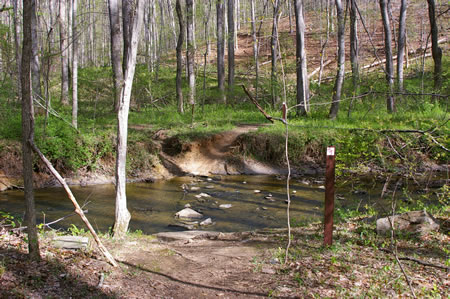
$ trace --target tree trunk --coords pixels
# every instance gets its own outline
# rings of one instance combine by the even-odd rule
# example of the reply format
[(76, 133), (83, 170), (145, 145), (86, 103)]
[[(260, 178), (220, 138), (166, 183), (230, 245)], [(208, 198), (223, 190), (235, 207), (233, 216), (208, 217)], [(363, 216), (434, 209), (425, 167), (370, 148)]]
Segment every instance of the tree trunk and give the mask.
[(159, 0), (160, 12), (160, 29), (158, 51), (158, 58), (156, 68), (155, 76), (155, 80), (158, 81), (159, 76), (159, 72), (160, 60), (162, 55), (164, 38), (165, 38), (164, 31), (164, 26), (165, 28), (164, 21), (164, 17), (165, 19), (164, 13), (164, 9), (162, 0)]
[(68, 57), (68, 45), (67, 28), (66, 5), (66, 0), (59, 0), (59, 16), (60, 38), (61, 64), (61, 103), (64, 105), (69, 105), (69, 83), (68, 62), (69, 64)]
[(120, 99), (121, 95), (121, 91), (123, 84), (123, 73), (121, 57), (122, 49), (121, 43), (120, 18), (118, 3), (118, 0), (108, 0), (109, 15), (110, 25), (110, 29), (111, 57), (113, 74), (114, 88), (114, 110), (117, 112), (119, 108)]
[(15, 55), (16, 62), (17, 76), (17, 82), (18, 82), (17, 86), (18, 98), (20, 99), (22, 98), (21, 87), (21, 62), (20, 41), (20, 32), (19, 27), (18, 4), (18, 0), (13, 0), (13, 13), (14, 33)]
[(170, 21), (171, 26), (172, 30), (172, 32), (174, 40), (174, 45), (177, 45), (177, 39), (175, 23), (172, 6), (171, 1), (172, 0), (167, 0), (167, 5)]
[(187, 52), (186, 54), (187, 58), (189, 90), (189, 102), (192, 107), (192, 114), (194, 110), (195, 100), (195, 56), (194, 33), (194, 13), (193, 0), (186, 0), (186, 9), (187, 31)]
[(218, 87), (220, 92), (220, 96), (223, 102), (226, 103), (225, 90), (225, 64), (224, 60), (225, 52), (224, 43), (225, 45), (224, 34), (224, 28), (225, 30), (224, 21), (224, 0), (217, 0), (216, 8), (217, 16), (217, 60), (218, 82)]
[(434, 88), (437, 89), (441, 88), (442, 84), (442, 50), (438, 44), (438, 29), (435, 10), (435, 0), (427, 0), (428, 4), (429, 17), (431, 33), (432, 45), (432, 55), (434, 62)]
[(251, 20), (253, 44), (253, 51), (255, 66), (255, 99), (258, 100), (259, 71), (258, 50), (258, 42), (256, 28), (255, 4), (255, 0), (251, 0)]
[(130, 32), (130, 40), (126, 64), (124, 80), (124, 86), (122, 90), (119, 105), (118, 118), (117, 148), (116, 167), (116, 197), (115, 210), (114, 237), (119, 239), (127, 232), (129, 223), (131, 216), (127, 208), (126, 189), (126, 166), (127, 144), (128, 122), (128, 117), (133, 79), (135, 71), (139, 37), (143, 21), (143, 0), (135, 0), (137, 2)]
[(35, 11), (35, 0), (29, 0), (23, 2), (23, 37), (21, 81), (22, 93), (22, 141), (23, 163), (24, 193), (26, 209), (25, 217), (25, 221), (27, 225), (29, 257), (33, 259), (40, 260), (39, 243), (36, 225), (36, 217), (35, 204), (33, 190), (33, 162), (32, 149), (30, 145), (34, 138), (34, 117), (33, 100), (31, 80), (32, 48), (32, 37), (33, 15)]
[(279, 14), (280, 0), (273, 0), (273, 13), (272, 24), (271, 47), (271, 67), (272, 65), (271, 72), (271, 93), (272, 107), (274, 108), (277, 103), (279, 103), (279, 95), (277, 75), (278, 47), (278, 18)]
[(124, 74), (127, 67), (126, 63), (127, 63), (128, 60), (127, 55), (128, 57), (128, 52), (130, 49), (131, 38), (131, 34), (130, 30), (131, 30), (132, 6), (132, 1), (135, 1), (133, 0), (122, 0), (122, 21), (123, 43), (123, 65), (122, 67)]
[(33, 12), (31, 21), (32, 23), (32, 66), (31, 64), (32, 72), (32, 79), (33, 97), (36, 96), (40, 97), (42, 100), (42, 95), (40, 79), (40, 65), (39, 58), (38, 41), (38, 37), (37, 32), (38, 28), (36, 12), (36, 8), (34, 4), (33, 8)]
[(205, 35), (206, 45), (204, 55), (203, 76), (203, 93), (202, 108), (202, 112), (203, 112), (205, 100), (206, 98), (206, 74), (207, 58), (210, 52), (209, 30), (209, 22), (211, 14), (212, 6), (211, 0), (208, 0), (207, 11), (205, 12), (204, 19), (204, 25)]
[(234, 78), (235, 74), (235, 59), (234, 55), (235, 45), (235, 34), (234, 5), (234, 0), (228, 0), (227, 2), (228, 16), (227, 14), (228, 20), (228, 29), (229, 33), (228, 34), (228, 102), (233, 99)]
[(180, 0), (176, 0), (176, 10), (179, 23), (179, 33), (176, 50), (177, 63), (176, 84), (176, 92), (177, 96), (178, 110), (180, 113), (184, 113), (184, 108), (182, 88), (182, 73), (183, 69), (182, 62), (182, 52), (184, 40), (184, 35), (185, 31), (181, 5)]
[(403, 91), (403, 69), (405, 53), (406, 41), (406, 18), (407, 4), (407, 0), (401, 0), (400, 14), (399, 21), (398, 43), (397, 58), (397, 83), (399, 91)]
[(341, 0), (335, 0), (336, 11), (338, 23), (338, 70), (334, 87), (333, 92), (333, 97), (329, 115), (329, 119), (335, 119), (337, 116), (339, 108), (339, 103), (341, 99), (342, 89), (343, 84), (344, 80), (345, 70), (345, 27), (343, 9)]
[(356, 0), (350, 0), (350, 57), (352, 73), (352, 78), (353, 90), (352, 94), (353, 98), (349, 105), (348, 116), (352, 115), (351, 114), (352, 106), (355, 95), (359, 94), (359, 46), (357, 26), (357, 15)]
[(77, 129), (78, 103), (78, 36), (77, 19), (76, 21), (77, 15), (77, 0), (73, 0), (72, 11), (72, 44), (73, 52), (72, 57), (73, 55), (72, 62), (72, 125)]
[(307, 69), (307, 63), (305, 39), (305, 25), (303, 13), (303, 0), (294, 0), (294, 4), (296, 23), (296, 66), (297, 84), (296, 88), (297, 94), (296, 96), (297, 100), (297, 115), (309, 113), (309, 83)]
[(392, 44), (391, 46), (392, 41), (392, 37), (390, 24), (387, 5), (387, 0), (380, 0), (379, 3), (381, 12), (384, 31), (385, 42), (386, 72), (386, 78), (388, 85), (389, 90), (389, 94), (387, 98), (387, 109), (389, 113), (395, 112), (395, 107), (393, 93), (393, 74), (394, 72), (393, 67)]

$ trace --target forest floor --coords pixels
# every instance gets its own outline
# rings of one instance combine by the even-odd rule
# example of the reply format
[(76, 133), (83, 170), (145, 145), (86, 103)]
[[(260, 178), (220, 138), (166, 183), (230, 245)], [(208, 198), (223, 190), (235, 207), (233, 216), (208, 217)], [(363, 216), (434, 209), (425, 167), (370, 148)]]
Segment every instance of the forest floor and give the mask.
[[(288, 262), (284, 264), (286, 240), (286, 230), (281, 229), (239, 233), (200, 232), (197, 236), (194, 232), (163, 234), (156, 236), (149, 236), (133, 233), (118, 241), (103, 236), (102, 240), (120, 264), (118, 268), (111, 267), (93, 247), (86, 251), (74, 251), (55, 248), (51, 241), (56, 233), (47, 231), (41, 235), (41, 262), (32, 262), (27, 259), (26, 240), (23, 234), (8, 232), (3, 228), (0, 235), (0, 297), (5, 298), (214, 298), (235, 298), (272, 297), (291, 298), (343, 297), (412, 297), (409, 287), (393, 255), (383, 250), (390, 248), (390, 238), (377, 235), (361, 219), (337, 225), (333, 246), (324, 248), (320, 223), (293, 229), (293, 241)], [(449, 233), (449, 218), (441, 219), (441, 231), (422, 236), (398, 237), (397, 246), (400, 257), (411, 257), (429, 264), (425, 266), (414, 261), (401, 261), (416, 296), (442, 298), (450, 293), (449, 261), (448, 256), (450, 240)]]

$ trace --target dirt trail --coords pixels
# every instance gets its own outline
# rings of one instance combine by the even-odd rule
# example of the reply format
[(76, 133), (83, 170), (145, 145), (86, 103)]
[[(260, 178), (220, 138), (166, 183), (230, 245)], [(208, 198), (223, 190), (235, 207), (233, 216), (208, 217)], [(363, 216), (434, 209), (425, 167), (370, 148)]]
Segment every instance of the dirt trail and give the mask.
[[(172, 157), (163, 154), (163, 157), (166, 161), (166, 167), (170, 169), (167, 164), (172, 165), (172, 171), (175, 165), (179, 170), (184, 173), (199, 175), (204, 175), (217, 174), (221, 175), (234, 174), (279, 174), (280, 170), (249, 158), (245, 157), (236, 152), (236, 142), (238, 137), (242, 134), (257, 130), (262, 125), (240, 125), (232, 130), (217, 134), (209, 138), (193, 142), (183, 146), (183, 150), (178, 154)], [(165, 147), (167, 151), (171, 147)]]

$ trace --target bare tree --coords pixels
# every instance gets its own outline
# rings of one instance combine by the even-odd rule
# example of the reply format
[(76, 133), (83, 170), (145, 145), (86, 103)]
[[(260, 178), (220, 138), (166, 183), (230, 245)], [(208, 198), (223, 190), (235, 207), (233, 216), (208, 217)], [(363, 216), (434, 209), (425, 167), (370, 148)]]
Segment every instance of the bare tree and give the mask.
[(407, 0), (401, 0), (400, 14), (399, 21), (398, 43), (397, 58), (397, 82), (398, 88), (401, 92), (403, 89), (403, 69), (405, 53), (406, 39), (406, 18), (407, 4)]
[(72, 42), (72, 52), (73, 50), (72, 59), (72, 125), (77, 129), (78, 111), (78, 45), (77, 10), (77, 0), (72, 0)]
[(143, 0), (136, 0), (135, 9), (129, 33), (130, 35), (130, 41), (129, 45), (124, 78), (124, 86), (121, 92), (118, 114), (117, 118), (118, 122), (116, 169), (116, 197), (115, 210), (114, 237), (119, 239), (127, 232), (129, 223), (131, 216), (127, 208), (126, 187), (126, 166), (127, 144), (128, 122), (128, 118), (131, 94), (132, 87), (135, 70), (139, 36), (143, 21)]
[(19, 26), (18, 5), (18, 0), (13, 0), (13, 14), (14, 34), (15, 56), (16, 61), (17, 75), (18, 81), (17, 88), (19, 99), (22, 97), (21, 90), (21, 62), (20, 41), (20, 31)]
[(392, 38), (390, 22), (388, 12), (388, 6), (387, 0), (380, 0), (379, 3), (381, 12), (384, 31), (385, 43), (385, 51), (386, 63), (385, 67), (387, 84), (388, 82), (389, 93), (387, 97), (387, 109), (389, 113), (395, 112), (395, 107), (393, 93), (394, 72), (393, 67), (392, 42)]
[(33, 96), (36, 95), (42, 99), (42, 94), (40, 80), (40, 63), (39, 59), (38, 38), (38, 33), (37, 35), (38, 26), (36, 10), (36, 4), (33, 7), (33, 12), (31, 18), (32, 26), (31, 31), (32, 29), (32, 63), (31, 68), (32, 76), (32, 80)]
[(177, 37), (176, 32), (175, 23), (172, 6), (171, 1), (172, 0), (167, 0), (167, 7), (170, 20), (171, 27), (172, 29), (172, 33), (174, 40), (174, 45), (177, 45)]
[(255, 99), (258, 100), (258, 91), (259, 71), (258, 50), (258, 42), (256, 28), (255, 4), (255, 0), (251, 0), (251, 23), (253, 43), (253, 51), (255, 66)]
[(296, 61), (297, 87), (297, 114), (306, 114), (309, 110), (309, 83), (307, 71), (307, 61), (305, 47), (305, 25), (303, 13), (303, 0), (294, 0), (294, 6), (296, 21)]
[(119, 105), (123, 80), (123, 72), (121, 58), (122, 49), (121, 42), (122, 37), (120, 27), (120, 15), (119, 11), (118, 0), (108, 0), (109, 17), (110, 23), (111, 58), (113, 74), (114, 88), (114, 110), (117, 112), (119, 108)]
[(205, 99), (206, 97), (206, 74), (207, 58), (210, 52), (209, 28), (209, 22), (211, 14), (212, 7), (212, 3), (211, 0), (208, 0), (208, 5), (206, 5), (206, 9), (204, 16), (204, 32), (205, 36), (206, 44), (204, 55), (203, 76), (203, 94), (202, 107), (202, 111), (203, 113)]
[(338, 70), (335, 83), (333, 90), (333, 97), (329, 115), (329, 118), (334, 119), (336, 118), (338, 113), (339, 107), (339, 103), (341, 100), (342, 88), (344, 80), (345, 70), (345, 27), (343, 9), (341, 0), (335, 0), (336, 11), (338, 23)]
[(353, 100), (358, 93), (359, 95), (359, 46), (357, 26), (357, 15), (356, 0), (350, 0), (350, 57), (352, 73), (352, 81), (353, 87), (352, 100), (350, 103), (348, 111), (348, 117), (350, 117), (352, 108)]
[(124, 74), (127, 67), (126, 62), (127, 64), (127, 59), (129, 48), (130, 50), (131, 36), (131, 22), (133, 10), (132, 9), (132, 5), (134, 1), (135, 0), (122, 0), (122, 21), (123, 43), (123, 64), (122, 68)]
[(438, 44), (438, 32), (437, 19), (435, 11), (436, 10), (435, 5), (435, 0), (427, 0), (431, 33), (432, 45), (432, 55), (434, 62), (434, 86), (437, 90), (441, 87), (442, 83), (442, 50)]
[(66, 0), (59, 0), (59, 17), (60, 39), (61, 63), (61, 100), (62, 104), (67, 105), (69, 104), (69, 72), (68, 67), (69, 69), (68, 62), (69, 64), (68, 55), (68, 46), (67, 27), (66, 4)]
[(230, 101), (233, 97), (234, 78), (235, 74), (235, 59), (234, 55), (235, 45), (235, 32), (234, 7), (234, 0), (228, 0), (227, 2), (228, 16), (227, 14), (228, 20), (228, 95)]
[(186, 53), (187, 59), (188, 76), (189, 88), (189, 101), (192, 107), (192, 116), (193, 118), (195, 103), (195, 96), (196, 92), (195, 87), (195, 56), (194, 33), (194, 15), (193, 0), (186, 0), (186, 4), (187, 36), (187, 55)]
[(216, 6), (217, 20), (217, 60), (218, 82), (218, 87), (221, 94), (222, 101), (226, 104), (225, 89), (225, 68), (224, 55), (225, 49), (224, 42), (225, 44), (224, 37), (224, 33), (225, 29), (224, 22), (224, 0), (217, 0)]
[(25, 222), (27, 223), (28, 243), (29, 255), (31, 259), (40, 260), (39, 243), (36, 225), (35, 204), (33, 190), (33, 158), (31, 144), (34, 138), (34, 117), (33, 100), (31, 80), (32, 46), (32, 21), (36, 3), (35, 0), (29, 0), (23, 2), (23, 41), (21, 71), (22, 103), (22, 141), (23, 163), (24, 190), (26, 211), (25, 216)]
[(280, 0), (275, 0), (272, 2), (273, 8), (272, 29), (271, 42), (271, 67), (272, 65), (271, 72), (271, 93), (272, 107), (274, 107), (279, 101), (277, 73), (278, 50), (278, 25), (280, 6)]
[(177, 42), (176, 51), (177, 62), (176, 85), (176, 91), (178, 107), (178, 111), (181, 113), (184, 113), (184, 108), (182, 88), (182, 73), (183, 69), (182, 62), (183, 58), (182, 57), (182, 51), (184, 40), (184, 35), (185, 31), (181, 5), (180, 0), (176, 0), (176, 10), (178, 18), (179, 26), (179, 34)]

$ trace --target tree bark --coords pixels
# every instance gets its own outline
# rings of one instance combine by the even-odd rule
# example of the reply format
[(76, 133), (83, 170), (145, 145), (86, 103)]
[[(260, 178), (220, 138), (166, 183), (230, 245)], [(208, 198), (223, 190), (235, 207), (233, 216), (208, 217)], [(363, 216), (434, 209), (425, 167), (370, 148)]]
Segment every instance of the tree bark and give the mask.
[(278, 18), (279, 14), (280, 0), (274, 0), (272, 4), (273, 6), (272, 30), (271, 41), (271, 67), (272, 65), (271, 72), (271, 93), (272, 107), (274, 108), (277, 103), (279, 103), (279, 95), (277, 75), (278, 47)]
[(207, 10), (204, 15), (204, 29), (206, 44), (204, 55), (203, 76), (203, 91), (202, 108), (202, 112), (203, 112), (205, 100), (206, 98), (206, 73), (207, 59), (210, 52), (209, 28), (209, 22), (211, 14), (212, 6), (211, 0), (208, 0)]
[(405, 53), (406, 39), (406, 18), (407, 4), (407, 0), (401, 0), (400, 14), (399, 21), (398, 43), (397, 58), (397, 83), (399, 91), (403, 91), (403, 69)]
[(435, 0), (427, 0), (428, 4), (429, 19), (430, 25), (432, 44), (432, 54), (434, 62), (434, 88), (437, 89), (441, 88), (442, 84), (442, 50), (438, 44), (438, 27), (436, 18), (435, 7)]
[(119, 108), (120, 99), (121, 95), (121, 91), (123, 83), (123, 73), (121, 57), (122, 50), (121, 41), (122, 38), (120, 28), (120, 16), (118, 4), (118, 0), (108, 0), (109, 15), (110, 25), (110, 30), (111, 58), (113, 74), (114, 88), (114, 110), (117, 112)]
[(31, 17), (32, 27), (32, 66), (31, 64), (32, 72), (32, 79), (33, 97), (36, 96), (42, 98), (42, 95), (40, 79), (40, 65), (39, 58), (38, 41), (38, 37), (37, 32), (38, 28), (36, 10), (36, 3), (33, 7), (33, 12)]
[(235, 47), (235, 31), (234, 8), (235, 10), (234, 4), (234, 0), (228, 0), (227, 2), (228, 16), (227, 14), (228, 20), (228, 102), (232, 101), (233, 97), (234, 80), (235, 72), (235, 51), (234, 53)]
[(127, 208), (126, 187), (126, 166), (127, 144), (128, 122), (128, 118), (131, 94), (132, 87), (135, 70), (139, 37), (143, 21), (143, 0), (136, 0), (136, 5), (135, 12), (133, 16), (132, 26), (130, 28), (130, 40), (128, 51), (124, 80), (124, 86), (122, 90), (119, 105), (119, 109), (117, 118), (118, 122), (116, 169), (116, 197), (115, 210), (114, 237), (121, 238), (127, 232), (129, 223), (131, 216)]
[(77, 0), (73, 0), (72, 9), (72, 53), (73, 51), (72, 58), (72, 125), (77, 129), (78, 111), (78, 42), (77, 7)]
[(336, 11), (338, 23), (338, 71), (336, 77), (335, 85), (334, 85), (332, 102), (329, 115), (329, 119), (335, 119), (337, 116), (339, 108), (339, 103), (341, 99), (342, 88), (344, 80), (345, 70), (345, 27), (343, 9), (341, 0), (335, 0)]
[(69, 105), (69, 77), (68, 62), (69, 64), (68, 57), (68, 46), (67, 27), (66, 4), (66, 0), (59, 0), (59, 16), (60, 38), (61, 64), (61, 103), (64, 105)]
[(388, 10), (387, 0), (380, 0), (379, 3), (381, 12), (384, 31), (385, 43), (385, 47), (386, 67), (385, 65), (386, 73), (386, 78), (388, 85), (389, 90), (389, 94), (387, 98), (387, 109), (389, 113), (395, 112), (395, 107), (393, 94), (394, 72), (393, 67), (392, 44), (392, 37), (390, 23), (389, 19)]
[(127, 63), (128, 59), (127, 61), (128, 52), (130, 48), (131, 38), (131, 34), (130, 29), (131, 31), (132, 8), (132, 2), (135, 0), (122, 0), (122, 21), (123, 43), (123, 65), (122, 67), (124, 74), (127, 67), (126, 63)]
[(217, 0), (216, 8), (217, 16), (217, 61), (218, 83), (218, 87), (220, 92), (220, 96), (223, 102), (226, 103), (225, 90), (225, 64), (224, 60), (225, 52), (224, 43), (225, 45), (224, 34), (225, 29), (224, 22), (224, 0)]
[(256, 28), (255, 4), (255, 0), (251, 0), (251, 26), (252, 30), (253, 46), (253, 51), (255, 66), (255, 99), (258, 100), (259, 71), (258, 50), (258, 42)]
[(21, 62), (20, 41), (20, 36), (18, 10), (18, 0), (13, 0), (13, 12), (14, 34), (15, 56), (16, 61), (17, 77), (17, 82), (18, 82), (17, 86), (18, 98), (20, 99), (22, 98), (21, 87)]
[(348, 112), (348, 116), (350, 117), (352, 108), (353, 100), (355, 95), (359, 94), (359, 46), (357, 26), (357, 15), (356, 0), (350, 0), (350, 56), (352, 75), (352, 82), (353, 86), (352, 99), (349, 106)]
[(309, 83), (307, 69), (307, 63), (305, 39), (305, 25), (303, 13), (303, 0), (294, 0), (294, 4), (296, 23), (296, 66), (297, 84), (296, 88), (297, 94), (296, 96), (297, 100), (297, 115), (309, 113)]
[(29, 142), (34, 140), (34, 117), (33, 100), (31, 78), (32, 50), (32, 31), (33, 21), (32, 21), (36, 3), (35, 0), (29, 0), (23, 2), (23, 41), (21, 71), (22, 103), (22, 141), (23, 163), (24, 193), (26, 210), (25, 215), (25, 221), (27, 225), (29, 255), (31, 259), (38, 260), (40, 259), (39, 243), (36, 225), (36, 218), (35, 203), (33, 191), (33, 160), (32, 149)]
[(181, 5), (180, 0), (176, 0), (176, 10), (179, 23), (179, 34), (176, 49), (177, 64), (176, 83), (176, 91), (178, 107), (178, 112), (184, 113), (184, 108), (182, 88), (182, 73), (183, 69), (182, 62), (183, 58), (182, 57), (182, 52), (184, 40), (184, 35), (185, 31)]
[(175, 23), (173, 12), (172, 3), (171, 5), (171, 0), (167, 0), (167, 5), (170, 21), (171, 26), (172, 30), (172, 33), (174, 41), (174, 45), (177, 45), (177, 39)]
[(186, 0), (186, 9), (187, 31), (187, 54), (186, 52), (187, 60), (188, 75), (189, 89), (189, 102), (192, 107), (192, 112), (194, 111), (195, 99), (195, 56), (194, 33), (194, 9), (193, 0)]

